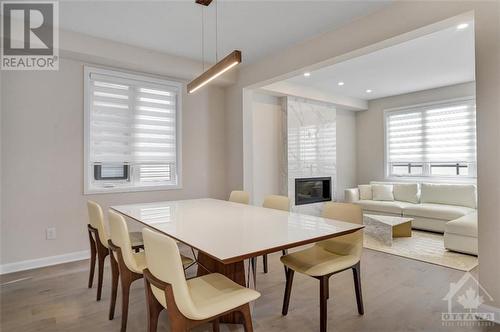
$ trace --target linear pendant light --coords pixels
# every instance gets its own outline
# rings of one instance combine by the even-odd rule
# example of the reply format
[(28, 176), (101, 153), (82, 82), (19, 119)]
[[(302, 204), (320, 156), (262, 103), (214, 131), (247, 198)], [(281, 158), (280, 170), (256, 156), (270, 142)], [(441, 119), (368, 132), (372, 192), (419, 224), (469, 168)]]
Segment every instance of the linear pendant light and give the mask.
[(208, 83), (221, 75), (235, 66), (241, 62), (241, 51), (236, 50), (231, 53), (192, 81), (187, 85), (189, 94), (194, 92)]
[[(237, 64), (241, 63), (241, 51), (235, 50), (232, 52), (193, 80), (187, 85), (187, 89), (189, 94), (193, 93), (213, 80), (237, 65)], [(201, 5), (208, 6), (213, 0), (196, 0), (195, 2)], [(217, 47), (217, 38), (216, 40), (216, 49)], [(216, 26), (217, 28), (217, 21)]]

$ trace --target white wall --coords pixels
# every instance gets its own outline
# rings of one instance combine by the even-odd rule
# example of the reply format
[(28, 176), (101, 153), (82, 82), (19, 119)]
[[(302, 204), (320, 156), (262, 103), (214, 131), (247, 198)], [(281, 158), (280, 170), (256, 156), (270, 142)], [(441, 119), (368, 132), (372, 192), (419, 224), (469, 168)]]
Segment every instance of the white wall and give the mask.
[(356, 146), (358, 166), (357, 167), (357, 178), (360, 184), (376, 181), (384, 180), (385, 176), (384, 169), (384, 110), (397, 107), (402, 107), (463, 97), (475, 96), (475, 82), (467, 83), (427, 90), (411, 93), (372, 100), (368, 102), (368, 111), (356, 112), (357, 140)]
[(356, 142), (357, 138), (356, 115), (359, 112), (337, 109), (337, 114), (336, 123), (337, 127), (336, 134), (336, 147), (337, 151), (336, 156), (337, 171), (336, 196), (337, 201), (344, 201), (344, 190), (347, 188), (351, 188), (357, 186), (357, 171)]
[[(1, 92), (2, 121), (1, 125), (2, 169), (2, 200), (1, 265), (6, 264), (88, 250), (86, 199), (91, 199), (101, 203), (107, 211), (108, 205), (202, 197), (225, 198), (224, 105), (224, 89), (211, 85), (192, 95), (183, 95), (183, 119), (182, 123), (183, 147), (183, 188), (179, 190), (111, 194), (83, 195), (83, 61), (63, 58), (57, 71), (10, 71), (2, 73)], [(45, 240), (46, 227), (57, 227), (57, 240)], [(164, 69), (157, 61), (144, 64), (145, 71), (154, 73), (155, 66)], [(135, 54), (140, 55), (141, 51), (137, 49)]]
[(272, 194), (287, 194), (282, 191), (283, 186), (281, 173), (284, 167), (284, 142), (283, 137), (284, 113), (281, 98), (253, 92), (253, 99), (253, 180), (252, 204), (260, 206), (263, 202), (265, 196)]
[(228, 189), (243, 185), (245, 162), (243, 147), (246, 143), (243, 134), (243, 118), (246, 111), (243, 104), (245, 91), (249, 88), (258, 88), (289, 77), (294, 76), (305, 70), (311, 70), (378, 49), (452, 25), (474, 18), (475, 30), (476, 65), (476, 103), (478, 111), (478, 150), (479, 258), (480, 263), (479, 280), (497, 302), (487, 302), (500, 312), (500, 267), (498, 263), (500, 248), (500, 223), (498, 217), (500, 213), (500, 179), (497, 168), (500, 163), (500, 145), (491, 142), (500, 142), (500, 96), (498, 92), (500, 88), (500, 43), (500, 3), (496, 1), (438, 1), (432, 2), (400, 1), (333, 31), (321, 35), (267, 57), (261, 61), (241, 68), (237, 82), (226, 90), (227, 161)]

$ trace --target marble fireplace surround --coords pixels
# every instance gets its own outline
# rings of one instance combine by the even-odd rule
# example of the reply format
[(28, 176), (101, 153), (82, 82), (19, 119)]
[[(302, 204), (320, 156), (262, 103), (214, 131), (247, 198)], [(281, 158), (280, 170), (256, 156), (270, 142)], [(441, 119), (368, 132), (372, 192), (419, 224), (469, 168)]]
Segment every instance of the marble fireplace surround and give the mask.
[(281, 182), (287, 187), (282, 189), (282, 193), (287, 193), (291, 201), (291, 209), (295, 212), (314, 215), (320, 215), (324, 202), (301, 205), (295, 205), (295, 178), (331, 177), (331, 189), (332, 200), (335, 200), (336, 172), (336, 109), (334, 105), (302, 98), (289, 96), (284, 98), (285, 122), (283, 135), (286, 143), (283, 172), (281, 172), (283, 178)]

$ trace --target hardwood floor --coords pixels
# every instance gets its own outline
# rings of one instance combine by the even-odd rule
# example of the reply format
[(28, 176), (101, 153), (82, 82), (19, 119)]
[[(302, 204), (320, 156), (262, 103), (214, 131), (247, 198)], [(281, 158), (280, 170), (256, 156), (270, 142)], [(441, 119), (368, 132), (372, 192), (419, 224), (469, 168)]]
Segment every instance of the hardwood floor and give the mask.
[[(450, 282), (456, 281), (462, 276), (463, 272), (365, 249), (362, 261), (362, 282), (365, 311), (364, 316), (358, 316), (351, 270), (333, 276), (330, 280), (330, 296), (328, 308), (328, 327), (332, 331), (500, 331), (500, 326), (486, 327), (442, 327), (440, 313), (446, 311), (446, 304), (442, 299), (448, 291)], [(0, 328), (1, 332), (62, 331), (68, 332), (75, 331), (120, 331), (119, 307), (113, 321), (108, 320), (111, 275), (108, 260), (106, 264), (104, 285), (101, 302), (95, 302), (95, 289), (87, 289), (89, 262), (84, 261), (7, 275), (0, 277), (1, 315)], [(263, 295), (253, 306), (254, 331), (319, 331), (319, 285), (317, 280), (295, 273), (288, 316), (282, 317), (281, 309), (285, 284), (283, 268), (279, 260), (280, 253), (269, 255), (269, 274), (262, 274), (262, 258), (258, 262), (257, 288)], [(132, 286), (130, 297), (128, 331), (146, 331), (146, 315), (144, 287), (139, 281)], [(167, 317), (164, 311), (160, 317), (158, 331), (168, 331)], [(243, 327), (221, 324), (221, 331), (243, 331)], [(210, 331), (211, 326), (196, 328), (196, 331)], [(191, 268), (190, 274), (196, 270)]]

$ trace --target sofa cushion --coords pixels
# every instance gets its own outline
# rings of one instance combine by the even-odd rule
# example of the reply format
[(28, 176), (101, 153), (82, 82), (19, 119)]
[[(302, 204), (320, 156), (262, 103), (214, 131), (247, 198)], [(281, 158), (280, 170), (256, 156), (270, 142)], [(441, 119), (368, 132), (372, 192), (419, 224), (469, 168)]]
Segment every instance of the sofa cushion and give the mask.
[(419, 203), (418, 190), (418, 184), (416, 183), (403, 183), (399, 184), (395, 184), (393, 185), (393, 189), (394, 199), (397, 201), (402, 201), (406, 202), (415, 203), (415, 204)]
[(476, 189), (475, 185), (469, 184), (470, 185), (447, 184), (435, 184), (423, 183), (421, 186), (421, 194), (420, 201), (423, 203), (434, 203), (452, 205), (463, 206), (475, 209), (476, 207)]
[(393, 189), (393, 185), (382, 185), (374, 184), (376, 185), (372, 185), (372, 194), (373, 198), (372, 199), (376, 201), (394, 201)]
[(468, 207), (460, 206), (439, 204), (425, 203), (419, 204), (410, 204), (404, 208), (403, 213), (406, 216), (411, 216), (445, 220), (451, 220), (459, 218), (475, 211), (476, 210)]
[(372, 186), (370, 185), (358, 185), (359, 193), (359, 199), (362, 200), (371, 200), (372, 198)]
[(355, 203), (360, 205), (363, 210), (388, 213), (397, 214), (401, 215), (403, 208), (408, 207), (409, 203), (394, 201), (382, 201), (364, 200), (360, 200)]
[(445, 226), (445, 232), (450, 233), (467, 236), (476, 237), (478, 236), (478, 232), (477, 213), (473, 212), (457, 219), (447, 222)]

